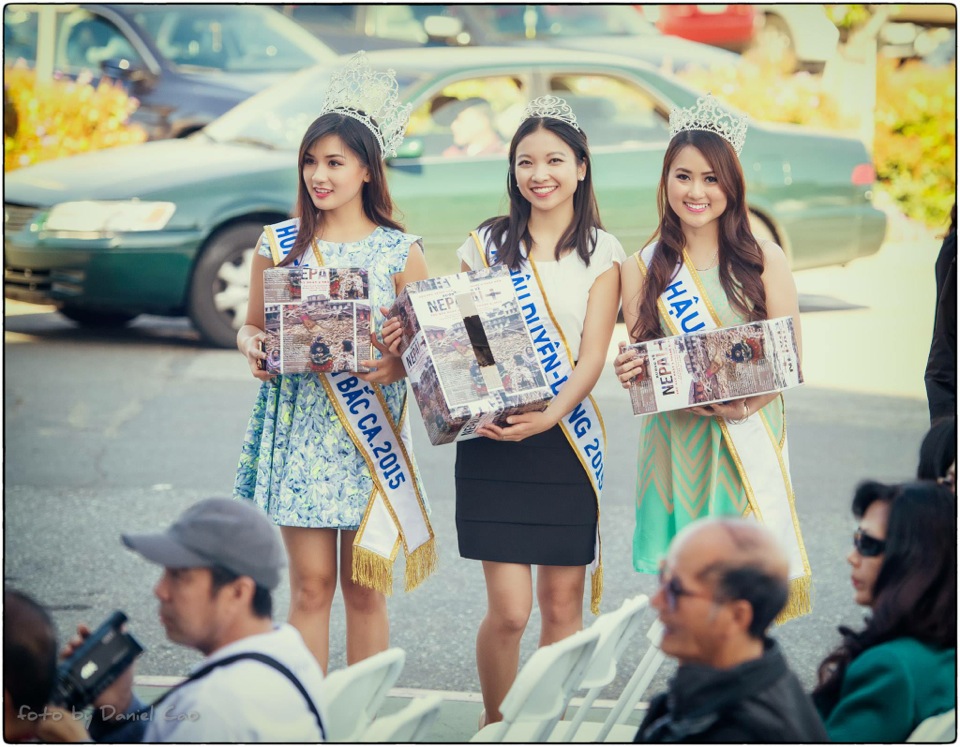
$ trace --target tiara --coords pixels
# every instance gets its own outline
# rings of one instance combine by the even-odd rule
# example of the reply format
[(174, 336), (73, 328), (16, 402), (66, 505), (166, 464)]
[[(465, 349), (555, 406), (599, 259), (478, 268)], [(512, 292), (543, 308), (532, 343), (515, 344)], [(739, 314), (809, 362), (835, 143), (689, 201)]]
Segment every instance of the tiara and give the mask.
[(402, 141), (412, 106), (400, 102), (395, 71), (377, 72), (372, 70), (364, 52), (360, 50), (344, 65), (333, 73), (320, 114), (337, 113), (348, 116), (364, 124), (374, 135), (380, 147), (382, 158), (394, 157)]
[(551, 118), (560, 120), (568, 124), (578, 131), (581, 131), (571, 107), (564, 99), (549, 94), (530, 101), (523, 112), (522, 121), (531, 118)]
[(683, 131), (695, 130), (713, 132), (728, 141), (738, 156), (745, 142), (748, 123), (747, 117), (736, 115), (721, 107), (720, 102), (709, 93), (707, 96), (698, 98), (696, 106), (686, 109), (677, 107), (671, 110), (669, 119), (671, 134), (671, 138)]

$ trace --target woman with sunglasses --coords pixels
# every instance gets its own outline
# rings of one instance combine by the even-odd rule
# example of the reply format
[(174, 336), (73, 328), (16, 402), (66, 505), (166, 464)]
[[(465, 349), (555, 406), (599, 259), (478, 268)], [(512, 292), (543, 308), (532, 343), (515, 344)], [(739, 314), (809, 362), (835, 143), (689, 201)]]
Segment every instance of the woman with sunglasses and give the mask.
[(956, 632), (957, 608), (956, 547), (956, 500), (950, 489), (929, 481), (895, 485), (866, 482), (857, 487), (851, 510), (860, 523), (854, 534), (854, 548), (848, 556), (855, 602), (871, 609), (865, 626), (859, 633), (841, 625), (842, 644), (821, 663), (813, 698), (832, 742), (903, 742), (924, 719), (956, 707)]

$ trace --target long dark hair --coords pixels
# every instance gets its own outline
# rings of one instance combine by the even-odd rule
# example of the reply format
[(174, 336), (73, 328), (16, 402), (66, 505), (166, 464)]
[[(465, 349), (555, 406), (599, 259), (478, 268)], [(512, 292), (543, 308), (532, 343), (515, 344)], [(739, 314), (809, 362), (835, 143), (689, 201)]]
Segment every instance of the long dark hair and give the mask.
[(379, 145), (372, 132), (363, 123), (342, 113), (332, 112), (320, 116), (308, 128), (301, 142), (298, 158), (298, 192), (294, 215), (300, 218), (300, 228), (293, 246), (287, 256), (280, 262), (279, 266), (289, 265), (304, 254), (323, 226), (323, 211), (315, 208), (303, 178), (303, 171), (306, 154), (318, 140), (328, 135), (337, 135), (369, 171), (370, 180), (363, 185), (362, 195), (363, 209), (368, 219), (377, 225), (402, 231), (403, 227), (393, 219), (394, 208), (388, 188)]
[(516, 270), (523, 259), (520, 250), (521, 241), (529, 250), (533, 242), (528, 225), (531, 209), (530, 203), (522, 196), (517, 185), (515, 159), (519, 143), (530, 134), (542, 129), (555, 134), (571, 148), (578, 164), (586, 164), (584, 181), (578, 182), (573, 201), (574, 218), (557, 243), (555, 256), (558, 261), (565, 250), (573, 249), (588, 267), (596, 242), (596, 229), (603, 229), (593, 188), (589, 148), (586, 134), (563, 121), (552, 117), (530, 117), (521, 122), (510, 143), (507, 188), (510, 202), (509, 215), (490, 218), (480, 225), (480, 229), (488, 229), (498, 254), (498, 262)]
[(855, 518), (861, 518), (873, 502), (882, 501), (890, 504), (884, 555), (872, 592), (871, 614), (864, 629), (858, 633), (844, 626), (839, 627), (843, 642), (820, 665), (813, 697), (822, 710), (829, 712), (838, 701), (845, 672), (852, 661), (869, 648), (897, 638), (910, 637), (937, 647), (952, 648), (956, 646), (957, 605), (956, 550), (956, 497), (945, 487), (929, 481), (890, 485), (870, 481), (859, 485), (854, 496), (852, 508)]
[(727, 201), (726, 209), (719, 219), (719, 275), (722, 287), (733, 309), (746, 319), (752, 321), (766, 318), (766, 299), (761, 277), (764, 267), (762, 251), (750, 228), (745, 196), (745, 181), (739, 161), (733, 148), (726, 140), (715, 133), (691, 130), (679, 133), (670, 141), (664, 159), (658, 193), (659, 225), (649, 241), (657, 240), (657, 249), (648, 269), (643, 292), (638, 303), (638, 319), (631, 333), (637, 341), (656, 339), (664, 336), (658, 312), (657, 300), (672, 280), (685, 244), (680, 218), (669, 204), (667, 192), (671, 166), (681, 150), (688, 145), (697, 148), (711, 166)]

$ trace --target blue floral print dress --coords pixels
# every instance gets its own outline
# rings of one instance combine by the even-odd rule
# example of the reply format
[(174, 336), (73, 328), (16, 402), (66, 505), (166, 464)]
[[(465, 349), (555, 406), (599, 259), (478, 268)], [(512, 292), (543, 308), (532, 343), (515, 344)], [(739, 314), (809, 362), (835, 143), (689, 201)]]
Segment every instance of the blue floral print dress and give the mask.
[[(343, 427), (316, 374), (279, 375), (261, 384), (243, 444), (234, 490), (236, 497), (255, 501), (278, 526), (358, 530), (374, 486), (365, 460)], [(363, 267), (368, 270), (372, 316), (371, 329), (379, 330), (385, 320), (379, 306), (390, 307), (395, 299), (393, 276), (404, 269), (411, 244), (421, 241), (420, 237), (381, 227), (364, 239), (353, 243), (318, 242), (326, 267)], [(381, 387), (392, 417), (398, 423), (406, 402), (406, 379)], [(317, 266), (317, 259), (307, 250), (300, 266)], [(272, 257), (266, 237), (261, 235), (259, 254)], [(426, 503), (422, 482), (411, 451), (410, 455), (420, 491)]]

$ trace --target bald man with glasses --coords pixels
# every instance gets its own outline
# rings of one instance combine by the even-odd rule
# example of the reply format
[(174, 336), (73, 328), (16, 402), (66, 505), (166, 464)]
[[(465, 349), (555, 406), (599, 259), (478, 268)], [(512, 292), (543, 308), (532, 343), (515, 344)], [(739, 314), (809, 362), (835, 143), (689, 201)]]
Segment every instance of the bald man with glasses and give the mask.
[(661, 651), (677, 659), (680, 666), (667, 692), (654, 697), (634, 741), (652, 743), (675, 742), (725, 743), (816, 742), (829, 741), (821, 721), (796, 676), (790, 670), (777, 643), (766, 635), (769, 627), (786, 603), (788, 594), (788, 560), (770, 532), (754, 521), (730, 518), (701, 520), (690, 525), (676, 536), (660, 569), (660, 587), (652, 602), (664, 627)]

